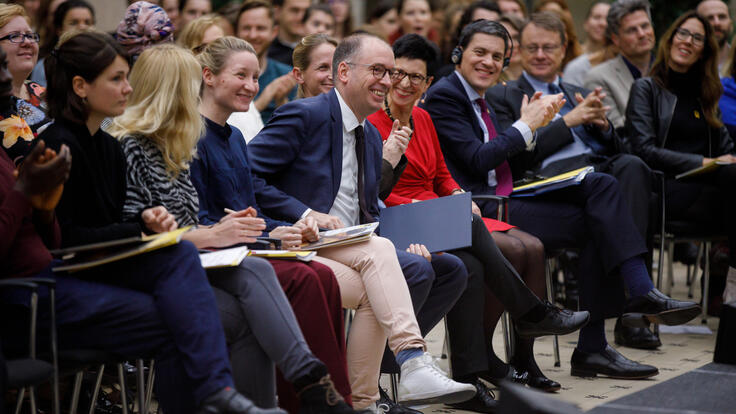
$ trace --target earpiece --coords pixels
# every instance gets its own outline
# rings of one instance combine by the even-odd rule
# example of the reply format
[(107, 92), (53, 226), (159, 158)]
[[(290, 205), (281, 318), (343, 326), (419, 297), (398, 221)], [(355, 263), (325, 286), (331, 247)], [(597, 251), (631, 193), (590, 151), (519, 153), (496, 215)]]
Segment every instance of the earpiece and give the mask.
[(462, 59), (463, 50), (461, 46), (456, 46), (453, 50), (451, 55), (451, 59), (452, 63), (457, 64), (455, 65), (460, 64), (460, 63)]

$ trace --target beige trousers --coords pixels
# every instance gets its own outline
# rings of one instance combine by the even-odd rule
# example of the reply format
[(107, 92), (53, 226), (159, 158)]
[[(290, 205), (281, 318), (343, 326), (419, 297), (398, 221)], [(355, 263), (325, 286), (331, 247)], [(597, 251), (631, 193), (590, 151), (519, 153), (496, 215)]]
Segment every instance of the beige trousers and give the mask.
[(330, 267), (336, 275), (340, 287), (343, 307), (355, 310), (355, 315), (347, 338), (347, 354), (348, 370), (352, 391), (353, 403), (356, 409), (365, 408), (378, 400), (378, 383), (380, 372), (380, 365), (386, 340), (394, 354), (404, 349), (425, 348), (425, 342), (422, 337), (414, 313), (410, 295), (392, 243), (385, 238), (373, 236), (369, 241), (343, 246), (319, 250), (315, 260)]

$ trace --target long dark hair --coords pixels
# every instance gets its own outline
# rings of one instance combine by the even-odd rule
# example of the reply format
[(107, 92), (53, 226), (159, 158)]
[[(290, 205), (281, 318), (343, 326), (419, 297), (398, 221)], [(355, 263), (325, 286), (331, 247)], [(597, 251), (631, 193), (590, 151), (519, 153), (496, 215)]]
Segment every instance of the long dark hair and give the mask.
[(47, 79), (46, 97), (49, 115), (53, 119), (66, 119), (76, 123), (85, 123), (89, 115), (89, 110), (83, 99), (73, 91), (72, 81), (75, 76), (80, 76), (88, 82), (92, 82), (119, 56), (128, 61), (127, 53), (111, 36), (105, 33), (92, 31), (87, 31), (73, 34), (66, 41), (62, 35), (62, 43), (51, 51), (44, 63)]
[(687, 20), (694, 18), (701, 22), (704, 28), (706, 37), (700, 57), (688, 71), (701, 83), (700, 92), (700, 98), (706, 121), (711, 127), (719, 127), (723, 125), (720, 119), (718, 110), (718, 103), (723, 90), (719, 77), (718, 68), (718, 46), (713, 34), (712, 27), (708, 21), (692, 10), (682, 15), (669, 27), (660, 40), (656, 58), (650, 71), (650, 76), (662, 87), (666, 89), (672, 89), (669, 80), (669, 72), (673, 40), (676, 30)]
[(95, 12), (92, 6), (87, 1), (81, 0), (68, 0), (58, 6), (53, 15), (51, 30), (48, 34), (47, 32), (39, 51), (39, 58), (46, 57), (51, 50), (55, 47), (59, 39), (59, 32), (62, 28), (64, 19), (69, 11), (78, 8), (85, 8), (89, 10), (94, 20), (95, 18)]

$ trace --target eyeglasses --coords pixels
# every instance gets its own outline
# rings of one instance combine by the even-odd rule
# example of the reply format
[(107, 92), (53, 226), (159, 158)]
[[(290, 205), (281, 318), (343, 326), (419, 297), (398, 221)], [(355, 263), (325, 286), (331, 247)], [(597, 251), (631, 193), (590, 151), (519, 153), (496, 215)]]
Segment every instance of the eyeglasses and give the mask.
[(705, 41), (705, 36), (701, 34), (697, 33), (693, 33), (686, 29), (682, 28), (678, 28), (675, 32), (675, 38), (681, 41), (686, 41), (690, 38), (692, 39), (692, 43), (696, 46), (702, 46)]
[[(373, 76), (377, 79), (382, 79), (387, 73), (392, 81), (397, 81), (398, 71), (394, 69), (390, 69), (380, 65), (361, 64), (359, 63), (346, 62), (346, 64), (350, 65), (368, 67), (372, 72)], [(398, 78), (399, 81), (402, 78)]]
[(522, 45), (522, 50), (530, 54), (535, 54), (540, 49), (542, 49), (543, 53), (548, 55), (555, 52), (561, 48), (561, 44), (546, 44), (541, 46), (534, 44), (529, 45)]
[(418, 86), (424, 82), (427, 81), (428, 77), (418, 73), (408, 73), (400, 69), (395, 70), (395, 75), (391, 78), (394, 83), (400, 83), (404, 78), (408, 77), (410, 82), (413, 86)]
[(15, 44), (23, 43), (24, 40), (28, 40), (29, 42), (33, 42), (38, 43), (40, 39), (39, 34), (34, 32), (26, 33), (16, 32), (12, 32), (4, 36), (0, 37), (0, 41), (8, 40), (12, 43), (17, 43)]

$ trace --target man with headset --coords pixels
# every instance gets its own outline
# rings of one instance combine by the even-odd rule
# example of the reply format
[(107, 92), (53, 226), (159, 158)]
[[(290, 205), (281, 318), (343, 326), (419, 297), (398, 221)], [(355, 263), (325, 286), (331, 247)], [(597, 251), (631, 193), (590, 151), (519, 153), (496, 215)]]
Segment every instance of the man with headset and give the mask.
[[(580, 248), (580, 308), (591, 312), (591, 322), (581, 329), (579, 342), (572, 358), (572, 374), (578, 376), (606, 375), (616, 378), (648, 378), (658, 373), (657, 368), (627, 359), (609, 346), (605, 337), (604, 318), (619, 316), (624, 309), (627, 323), (642, 325), (649, 320), (667, 324), (685, 323), (699, 313), (698, 304), (673, 300), (653, 288), (643, 258), (647, 251), (644, 241), (633, 221), (615, 178), (607, 174), (592, 172), (577, 184), (533, 197), (515, 198), (509, 205), (511, 223), (541, 239), (547, 249)], [(520, 116), (510, 125), (501, 130), (494, 111), (483, 97), (487, 89), (497, 82), (509, 54), (510, 37), (503, 26), (495, 22), (480, 20), (467, 25), (451, 58), (456, 65), (455, 73), (440, 80), (430, 88), (420, 106), (428, 111), (434, 123), (448, 168), (457, 182), (465, 189), (477, 194), (509, 195), (513, 188), (512, 170), (515, 157), (533, 150), (542, 143), (533, 133), (548, 123), (564, 103), (559, 93), (540, 98), (541, 92), (534, 93), (531, 99), (524, 95), (517, 109)], [(497, 204), (494, 200), (479, 204), (485, 217), (495, 217)], [(552, 100), (551, 107), (542, 104), (546, 99)], [(624, 299), (624, 286), (630, 298)]]

